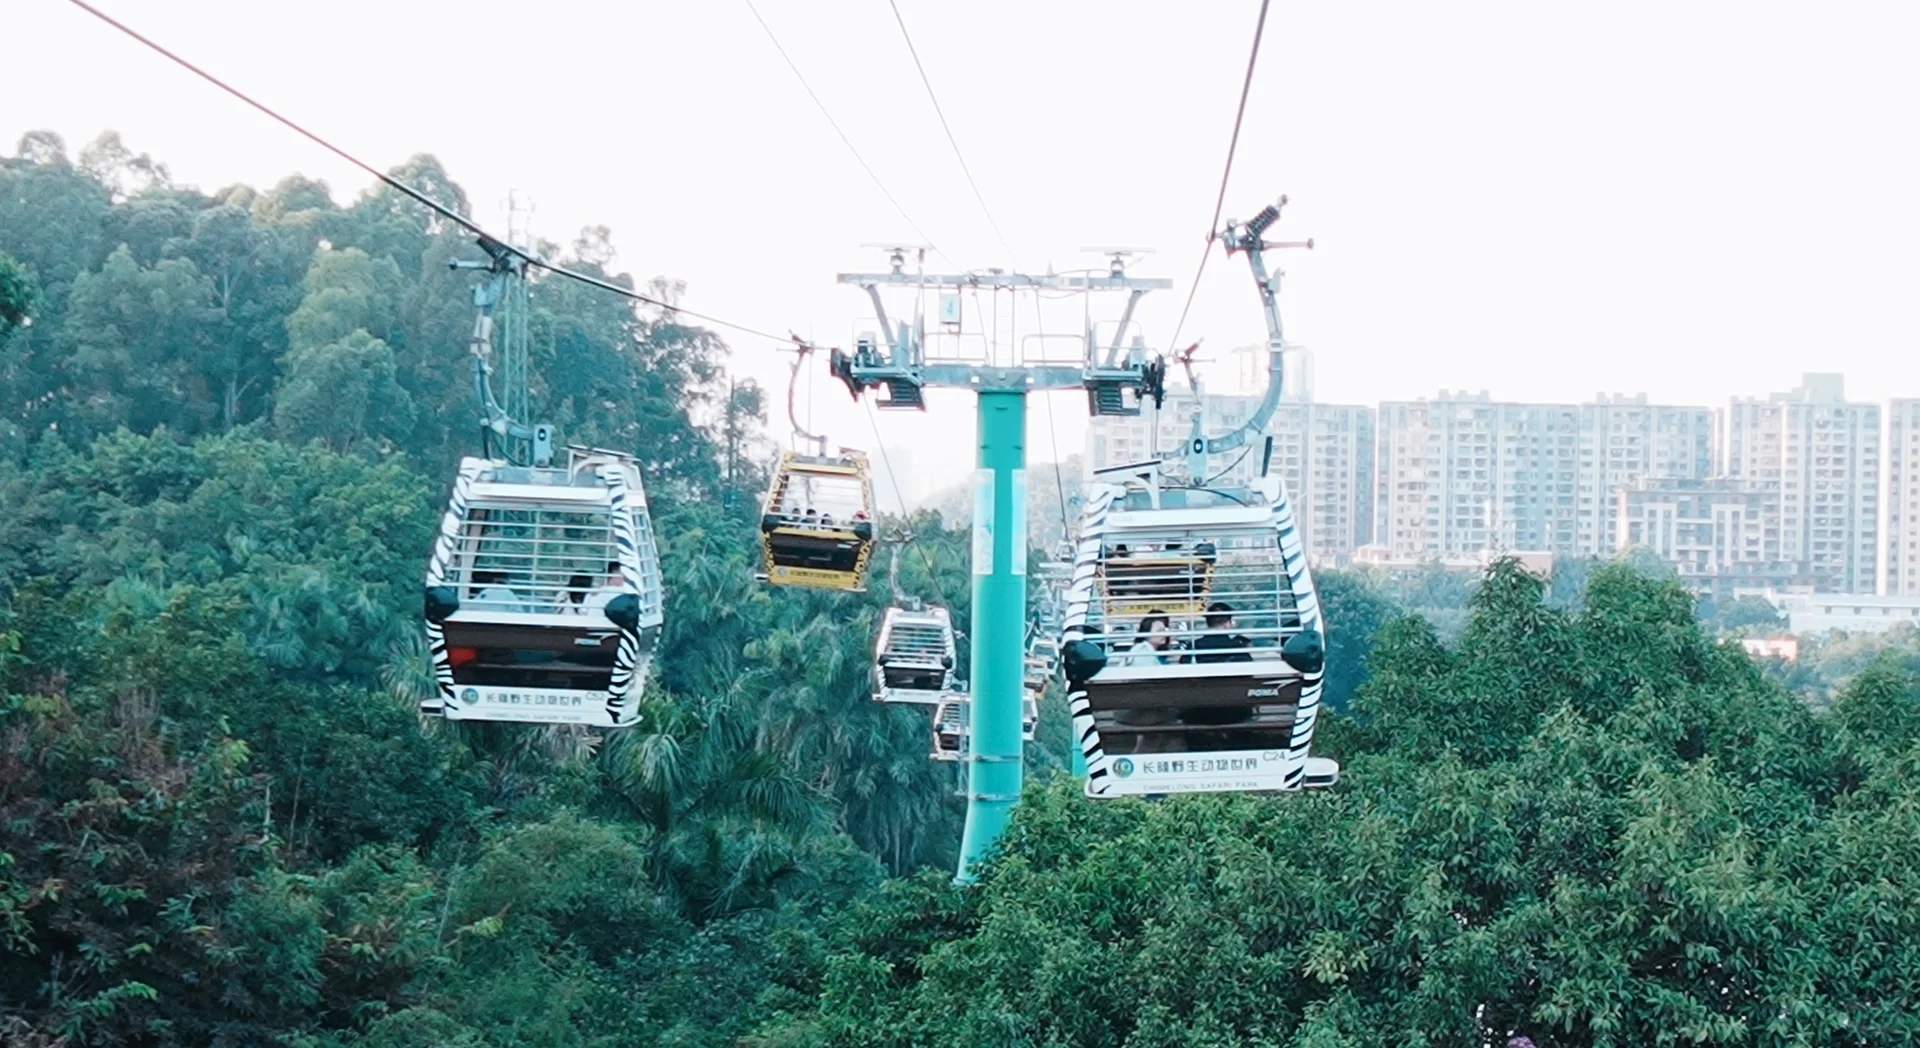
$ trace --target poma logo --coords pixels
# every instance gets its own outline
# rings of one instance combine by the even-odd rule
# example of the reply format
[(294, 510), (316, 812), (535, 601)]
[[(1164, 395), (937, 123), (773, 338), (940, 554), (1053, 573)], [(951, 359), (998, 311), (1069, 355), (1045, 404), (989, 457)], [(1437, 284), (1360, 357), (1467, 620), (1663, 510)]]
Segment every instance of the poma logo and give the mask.
[(1248, 698), (1274, 698), (1279, 696), (1282, 688), (1276, 687), (1257, 687), (1249, 688), (1246, 693)]

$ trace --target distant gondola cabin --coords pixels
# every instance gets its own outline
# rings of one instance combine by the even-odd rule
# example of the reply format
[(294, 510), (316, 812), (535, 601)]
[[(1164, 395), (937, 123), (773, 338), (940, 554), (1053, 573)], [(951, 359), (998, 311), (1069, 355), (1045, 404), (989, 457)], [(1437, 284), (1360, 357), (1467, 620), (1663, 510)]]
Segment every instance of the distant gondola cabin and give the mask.
[(956, 652), (955, 634), (947, 610), (939, 607), (890, 607), (885, 614), (876, 644), (873, 698), (882, 702), (936, 704), (953, 689)]
[(763, 506), (761, 524), (761, 565), (756, 577), (773, 585), (827, 589), (856, 592), (864, 591), (875, 535), (872, 487), (867, 459), (857, 452), (843, 451), (838, 457), (784, 452)]
[(936, 761), (958, 761), (965, 755), (970, 729), (970, 709), (967, 697), (963, 695), (949, 695), (934, 707), (932, 727), (932, 748), (929, 756)]

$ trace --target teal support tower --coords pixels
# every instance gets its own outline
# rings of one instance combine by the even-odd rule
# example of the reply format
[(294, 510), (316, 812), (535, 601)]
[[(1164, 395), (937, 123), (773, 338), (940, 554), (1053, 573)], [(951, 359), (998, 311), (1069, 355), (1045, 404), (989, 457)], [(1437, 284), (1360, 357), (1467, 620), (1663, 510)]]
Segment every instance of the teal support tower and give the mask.
[(1022, 788), (1022, 687), (1027, 597), (1026, 483), (1025, 474), (1026, 391), (982, 391), (978, 396), (978, 470), (975, 475), (972, 564), (971, 743), (967, 769), (968, 806), (956, 883), (971, 883), (975, 866), (985, 858), (1005, 830)]
[[(1131, 318), (1142, 295), (1172, 286), (1166, 279), (1130, 277), (1124, 269), (1128, 251), (1112, 252), (1106, 270), (1041, 275), (995, 271), (937, 274), (907, 270), (907, 247), (890, 247), (887, 272), (840, 273), (837, 282), (862, 287), (872, 304), (873, 331), (857, 339), (852, 351), (830, 350), (830, 370), (857, 400), (868, 390), (885, 389), (881, 407), (925, 410), (928, 388), (965, 389), (977, 397), (978, 467), (974, 475), (969, 744), (966, 772), (967, 811), (955, 883), (966, 886), (1007, 828), (1023, 784), (1023, 689), (1027, 611), (1026, 413), (1029, 393), (1072, 390), (1083, 394), (1093, 415), (1139, 415), (1148, 400), (1158, 403), (1165, 390), (1165, 361), (1148, 355)], [(1034, 327), (1021, 333), (1002, 323), (1021, 311), (999, 312), (1000, 293), (1083, 297), (1075, 331), (1049, 330), (1037, 296)], [(985, 289), (995, 295), (986, 323), (984, 355), (967, 325), (961, 296), (976, 296)], [(1117, 322), (1095, 321), (1091, 305), (1094, 295), (1125, 294), (1127, 303)], [(911, 296), (913, 323), (891, 319), (883, 289)], [(941, 295), (939, 313), (928, 315), (923, 306), (928, 295)], [(1076, 774), (1086, 774), (1078, 745), (1073, 747)], [(1071, 353), (1060, 351), (1064, 339), (1076, 345)], [(930, 339), (940, 351), (929, 355)]]

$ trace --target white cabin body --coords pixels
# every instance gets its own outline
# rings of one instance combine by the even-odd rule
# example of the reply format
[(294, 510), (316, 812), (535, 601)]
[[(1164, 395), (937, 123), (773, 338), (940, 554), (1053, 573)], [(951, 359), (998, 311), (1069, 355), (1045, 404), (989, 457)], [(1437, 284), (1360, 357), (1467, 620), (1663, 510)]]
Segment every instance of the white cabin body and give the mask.
[(967, 752), (970, 735), (970, 702), (965, 694), (951, 694), (946, 696), (934, 707), (932, 722), (932, 744), (930, 754), (932, 760), (951, 762), (961, 760)]
[(451, 719), (626, 727), (638, 721), (639, 703), (664, 615), (661, 569), (638, 467), (625, 455), (588, 449), (571, 449), (566, 467), (520, 467), (501, 460), (464, 458), (425, 578), (426, 629), (436, 677), (436, 693), (421, 703), (422, 712)]
[(1324, 625), (1291, 507), (1280, 481), (1269, 478), (1259, 491), (1096, 484), (1085, 499), (1062, 639), (1073, 725), (1087, 762), (1087, 794), (1098, 797), (1191, 792), (1286, 790), (1329, 784), (1337, 778), (1337, 764), (1308, 755), (1323, 685)]
[(956, 663), (956, 638), (947, 609), (937, 607), (895, 607), (886, 610), (876, 644), (873, 695), (875, 701), (916, 704), (937, 704), (954, 690), (954, 670)]

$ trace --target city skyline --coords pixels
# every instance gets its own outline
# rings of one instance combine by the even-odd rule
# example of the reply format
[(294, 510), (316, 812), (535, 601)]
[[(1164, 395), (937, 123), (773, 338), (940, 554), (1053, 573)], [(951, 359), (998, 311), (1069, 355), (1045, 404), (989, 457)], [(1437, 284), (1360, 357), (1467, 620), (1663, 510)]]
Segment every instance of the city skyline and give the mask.
[[(1606, 557), (1632, 548), (1649, 549), (1700, 590), (1732, 593), (1779, 587), (1887, 595), (1920, 594), (1920, 399), (1895, 397), (1879, 402), (1847, 399), (1844, 374), (1812, 372), (1791, 389), (1755, 396), (1730, 394), (1721, 405), (1656, 403), (1646, 394), (1602, 393), (1580, 404), (1497, 400), (1490, 391), (1442, 390), (1430, 397), (1345, 406), (1288, 398), (1269, 423), (1273, 451), (1210, 466), (1219, 483), (1247, 483), (1265, 462), (1292, 490), (1310, 554), (1322, 561), (1470, 560), (1491, 551), (1547, 552), (1560, 557)], [(1089, 439), (1089, 468), (1135, 461), (1180, 445), (1198, 403), (1208, 433), (1238, 425), (1255, 409), (1258, 396), (1174, 388), (1161, 412), (1097, 422)]]

